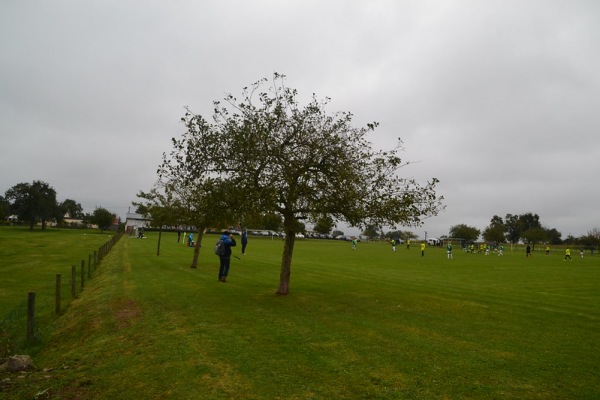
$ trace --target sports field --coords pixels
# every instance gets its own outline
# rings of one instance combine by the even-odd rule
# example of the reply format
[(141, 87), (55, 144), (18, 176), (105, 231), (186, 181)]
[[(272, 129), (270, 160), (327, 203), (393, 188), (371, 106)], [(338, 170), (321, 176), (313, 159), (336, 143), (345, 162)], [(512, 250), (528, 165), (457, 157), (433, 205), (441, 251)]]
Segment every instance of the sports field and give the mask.
[(162, 234), (161, 255), (156, 257), (157, 233), (148, 232), (147, 239), (123, 238), (105, 259), (94, 278), (60, 318), (55, 332), (32, 354), (38, 370), (2, 388), (6, 399), (34, 398), (39, 392), (51, 399), (537, 399), (591, 399), (600, 398), (600, 257), (573, 257), (573, 261), (563, 261), (563, 252), (537, 253), (527, 260), (524, 251), (506, 251), (504, 256), (465, 253), (455, 247), (453, 260), (448, 260), (444, 249), (428, 248), (423, 258), (414, 243), (408, 251), (401, 245), (395, 254), (387, 243), (362, 242), (354, 252), (348, 242), (321, 240), (299, 240), (295, 246), (289, 296), (277, 296), (282, 241), (250, 237), (247, 256), (235, 249), (228, 283), (217, 282), (218, 258), (211, 253), (217, 237), (207, 235), (198, 270), (189, 268), (193, 250), (177, 243), (175, 233)]

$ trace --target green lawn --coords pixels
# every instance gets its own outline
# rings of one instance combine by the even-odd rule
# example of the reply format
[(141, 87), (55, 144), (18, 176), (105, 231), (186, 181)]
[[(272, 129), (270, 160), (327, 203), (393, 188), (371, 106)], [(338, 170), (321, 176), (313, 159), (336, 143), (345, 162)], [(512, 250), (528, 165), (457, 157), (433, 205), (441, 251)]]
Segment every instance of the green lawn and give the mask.
[[(77, 230), (48, 228), (43, 231), (39, 228), (29, 231), (27, 227), (13, 227), (1, 226), (0, 231), (0, 273), (1, 277), (0, 296), (0, 318), (7, 314), (16, 304), (27, 300), (27, 292), (36, 292), (41, 296), (50, 295), (53, 301), (56, 274), (61, 274), (65, 283), (70, 280), (71, 266), (76, 265), (79, 270), (82, 259), (87, 266), (89, 256), (112, 237), (112, 233), (102, 233), (98, 230)], [(69, 289), (64, 295), (71, 294)]]
[(217, 237), (208, 235), (198, 270), (189, 268), (193, 250), (177, 243), (175, 234), (162, 234), (161, 256), (156, 256), (157, 233), (147, 233), (148, 239), (123, 238), (102, 263), (93, 280), (61, 316), (56, 330), (33, 354), (38, 370), (19, 379), (11, 374), (3, 398), (101, 399), (551, 399), (595, 399), (600, 397), (600, 310), (600, 257), (563, 261), (561, 252), (547, 257), (538, 252), (528, 260), (523, 252), (506, 252), (504, 257), (465, 254), (455, 247), (454, 260), (447, 260), (443, 249), (428, 248), (424, 258), (413, 244), (408, 252), (402, 245), (395, 254), (387, 244), (360, 243), (357, 252), (345, 241), (298, 240), (295, 248), (289, 296), (277, 296), (282, 241), (250, 238), (247, 255), (233, 260), (228, 283), (217, 282), (218, 258), (211, 253)]

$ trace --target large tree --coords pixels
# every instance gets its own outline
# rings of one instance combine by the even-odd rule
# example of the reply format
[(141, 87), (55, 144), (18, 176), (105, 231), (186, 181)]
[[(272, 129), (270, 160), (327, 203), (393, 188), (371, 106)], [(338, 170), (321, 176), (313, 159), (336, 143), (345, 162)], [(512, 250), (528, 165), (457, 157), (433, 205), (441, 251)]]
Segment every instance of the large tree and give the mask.
[(41, 221), (42, 225), (42, 229), (45, 229), (47, 221), (55, 217), (57, 213), (56, 191), (47, 183), (39, 180), (34, 180), (31, 184), (27, 183), (19, 183), (6, 191), (5, 196), (11, 205), (11, 211), (18, 216), (21, 221), (26, 221), (32, 231), (36, 221)]
[[(405, 165), (399, 157), (401, 145), (389, 150), (374, 150), (366, 135), (378, 125), (374, 122), (363, 128), (352, 127), (352, 114), (348, 112), (327, 113), (325, 109), (329, 99), (321, 101), (315, 97), (304, 107), (299, 104), (297, 92), (285, 86), (283, 76), (276, 73), (267, 90), (260, 91), (268, 81), (262, 80), (244, 90), (240, 101), (231, 95), (227, 96), (225, 104), (215, 103), (214, 123), (211, 129), (201, 129), (206, 122), (202, 117), (189, 112), (184, 117), (190, 131), (204, 133), (206, 137), (199, 139), (195, 154), (208, 155), (212, 172), (234, 183), (239, 198), (252, 199), (247, 206), (257, 212), (274, 212), (282, 217), (285, 236), (278, 294), (288, 294), (295, 238), (299, 228), (298, 221), (305, 219), (314, 223), (321, 215), (329, 215), (336, 221), (340, 220), (359, 227), (369, 224), (382, 225), (418, 225), (424, 217), (435, 215), (441, 208), (441, 199), (434, 190), (437, 179), (433, 178), (422, 187), (416, 181), (400, 178), (398, 169)], [(201, 174), (208, 165), (199, 162), (192, 165)]]

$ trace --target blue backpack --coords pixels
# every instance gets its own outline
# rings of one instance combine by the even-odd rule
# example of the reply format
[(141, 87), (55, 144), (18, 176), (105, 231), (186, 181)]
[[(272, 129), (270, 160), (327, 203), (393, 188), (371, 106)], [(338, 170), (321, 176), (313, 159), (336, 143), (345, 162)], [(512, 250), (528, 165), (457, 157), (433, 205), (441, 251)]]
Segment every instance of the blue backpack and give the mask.
[(220, 256), (224, 256), (226, 247), (223, 239), (219, 239), (216, 244), (215, 247), (215, 255)]

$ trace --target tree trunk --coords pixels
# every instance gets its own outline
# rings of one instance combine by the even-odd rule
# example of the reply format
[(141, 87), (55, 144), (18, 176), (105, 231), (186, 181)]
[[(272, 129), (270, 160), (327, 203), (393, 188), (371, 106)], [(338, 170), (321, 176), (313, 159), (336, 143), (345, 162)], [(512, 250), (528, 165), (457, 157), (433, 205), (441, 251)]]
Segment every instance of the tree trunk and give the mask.
[(194, 249), (194, 254), (192, 263), (190, 267), (191, 268), (197, 268), (199, 253), (203, 236), (205, 228), (203, 227), (199, 227), (197, 232), (198, 236)]
[(283, 295), (287, 295), (289, 292), (289, 287), (291, 271), (291, 264), (293, 251), (295, 240), (295, 234), (292, 232), (286, 232), (284, 248), (281, 265), (280, 280), (279, 288), (277, 294)]

